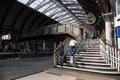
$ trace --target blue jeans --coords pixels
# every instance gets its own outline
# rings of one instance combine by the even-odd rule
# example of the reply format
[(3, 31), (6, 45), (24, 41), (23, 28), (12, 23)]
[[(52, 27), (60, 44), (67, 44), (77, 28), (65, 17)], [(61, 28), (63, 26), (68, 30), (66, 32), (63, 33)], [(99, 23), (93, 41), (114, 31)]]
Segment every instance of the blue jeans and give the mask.
[(76, 46), (70, 46), (69, 53), (70, 55), (74, 55), (73, 54), (75, 47)]

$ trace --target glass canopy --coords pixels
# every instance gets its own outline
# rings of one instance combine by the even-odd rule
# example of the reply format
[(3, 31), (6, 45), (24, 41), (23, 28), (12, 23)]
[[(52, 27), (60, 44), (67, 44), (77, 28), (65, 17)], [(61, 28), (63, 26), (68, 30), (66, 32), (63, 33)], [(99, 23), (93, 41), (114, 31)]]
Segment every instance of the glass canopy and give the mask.
[(56, 21), (63, 24), (67, 24), (72, 26), (84, 28), (83, 27), (86, 15), (84, 11), (80, 5), (77, 0), (16, 0), (38, 11), (48, 16), (49, 17), (50, 17)]

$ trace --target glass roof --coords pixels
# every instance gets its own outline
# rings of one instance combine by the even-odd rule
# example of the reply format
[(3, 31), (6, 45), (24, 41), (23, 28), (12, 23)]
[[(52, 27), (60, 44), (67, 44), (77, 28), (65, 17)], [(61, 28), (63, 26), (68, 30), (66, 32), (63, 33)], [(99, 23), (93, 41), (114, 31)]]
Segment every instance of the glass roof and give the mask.
[(80, 5), (77, 0), (16, 0), (38, 11), (59, 22), (59, 23), (66, 24), (73, 26), (78, 27), (82, 26), (83, 23), (81, 22), (85, 21), (86, 14), (85, 13), (82, 9)]

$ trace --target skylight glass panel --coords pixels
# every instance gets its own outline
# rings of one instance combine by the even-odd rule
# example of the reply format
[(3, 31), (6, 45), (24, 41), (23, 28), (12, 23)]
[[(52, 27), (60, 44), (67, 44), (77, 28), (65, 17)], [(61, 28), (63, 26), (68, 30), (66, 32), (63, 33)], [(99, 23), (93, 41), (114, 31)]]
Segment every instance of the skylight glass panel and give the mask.
[(50, 3), (48, 4), (45, 6), (44, 6), (38, 10), (38, 11), (42, 12), (46, 9), (51, 5), (54, 3)]
[(29, 5), (31, 8), (34, 8), (36, 7), (41, 3), (37, 0), (36, 1)]
[(56, 11), (60, 11), (60, 9), (56, 8), (46, 13), (47, 16), (50, 16), (48, 15), (58, 12)]
[(30, 0), (16, 0), (24, 4), (25, 4)]

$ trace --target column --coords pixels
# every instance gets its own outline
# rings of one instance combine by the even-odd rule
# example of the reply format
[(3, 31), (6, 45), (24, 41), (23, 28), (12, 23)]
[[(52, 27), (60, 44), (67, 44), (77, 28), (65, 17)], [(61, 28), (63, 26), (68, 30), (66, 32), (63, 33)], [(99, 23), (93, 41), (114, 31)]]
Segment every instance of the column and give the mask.
[(105, 23), (105, 36), (106, 42), (112, 45), (113, 45), (112, 42), (112, 26), (113, 16), (112, 18), (113, 13), (112, 12), (110, 13), (105, 13), (101, 15), (104, 17)]
[(43, 51), (45, 51), (45, 44), (46, 46), (44, 39), (43, 41)]
[(106, 42), (112, 45), (112, 32), (111, 21), (110, 20), (106, 20), (105, 23), (105, 36)]
[(56, 42), (54, 42), (54, 50), (56, 47)]
[(0, 39), (0, 49), (2, 47), (1, 44), (1, 36)]

